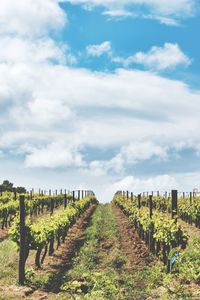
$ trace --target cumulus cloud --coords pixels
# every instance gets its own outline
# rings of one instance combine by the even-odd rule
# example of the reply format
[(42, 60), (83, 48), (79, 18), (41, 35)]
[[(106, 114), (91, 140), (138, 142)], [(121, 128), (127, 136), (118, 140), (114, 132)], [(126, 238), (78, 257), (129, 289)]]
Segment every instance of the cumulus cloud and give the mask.
[(42, 0), (44, 1), (36, 0), (21, 0), (17, 1), (9, 0), (1, 0), (0, 13), (0, 34), (15, 34), (23, 36), (40, 36), (45, 34), (53, 30), (61, 29), (66, 23), (67, 19), (66, 15), (59, 5), (58, 6), (59, 0)]
[(110, 54), (111, 52), (111, 45), (110, 41), (106, 41), (102, 43), (97, 45), (91, 45), (87, 46), (86, 50), (88, 55), (90, 56), (94, 56), (99, 57), (104, 54), (107, 53), (105, 54)]
[(185, 54), (183, 52), (180, 48), (178, 44), (166, 43), (165, 43), (163, 47), (161, 47), (153, 46), (147, 53), (141, 52), (139, 52), (127, 58), (119, 57), (112, 57), (112, 61), (116, 63), (122, 64), (123, 66), (128, 67), (133, 64), (141, 64), (145, 66), (146, 68), (158, 71), (177, 68), (176, 67), (181, 65), (185, 67), (189, 66), (192, 62), (192, 60)]
[(152, 47), (150, 51), (146, 53), (140, 52), (136, 53), (133, 59), (133, 61), (137, 63), (142, 64), (146, 67), (157, 70), (163, 70), (167, 69), (174, 68), (179, 65), (182, 65), (187, 66), (191, 64), (191, 60), (181, 51), (180, 47), (176, 44), (169, 43), (165, 43), (164, 47), (155, 47), (157, 46)]
[(118, 154), (114, 156), (111, 160), (105, 161), (92, 161), (89, 165), (89, 170), (87, 170), (97, 176), (109, 173), (109, 172), (114, 173), (123, 173), (124, 170), (126, 170), (127, 166), (134, 165), (141, 162), (154, 158), (164, 160), (167, 158), (167, 149), (166, 149), (158, 144), (154, 144), (153, 142), (149, 141), (142, 141), (138, 142), (132, 142), (125, 146), (122, 146)]
[(113, 51), (110, 42), (106, 41), (101, 44), (97, 45), (90, 45), (86, 48), (88, 55), (92, 56), (96, 56), (98, 57), (102, 55), (102, 54), (106, 54), (110, 57), (112, 62), (117, 64), (122, 65), (127, 68), (133, 65), (142, 64), (146, 68), (156, 71), (160, 71), (164, 70), (173, 69), (179, 66), (188, 67), (193, 61), (183, 52), (178, 44), (169, 43), (165, 43), (163, 47), (154, 46), (146, 53), (142, 52), (138, 52), (131, 56), (125, 58), (125, 57), (116, 56)]
[[(39, 99), (37, 98), (27, 104), (27, 114), (23, 114), (26, 119), (27, 117), (26, 124), (30, 123), (28, 121), (32, 122), (30, 124), (49, 127), (49, 125), (58, 124), (69, 119), (73, 116), (71, 111), (63, 102), (58, 99)], [(25, 121), (24, 119), (23, 122)]]
[(120, 173), (122, 172), (124, 167), (124, 163), (123, 158), (119, 155), (117, 155), (110, 160), (108, 161), (102, 161), (104, 160), (99, 161), (97, 160), (90, 162), (87, 169), (83, 169), (82, 171), (87, 174), (90, 173), (91, 173), (95, 176), (101, 176), (111, 172), (112, 173)]
[(26, 167), (43, 167), (47, 168), (68, 167), (80, 167), (84, 165), (84, 163), (82, 155), (78, 150), (76, 146), (72, 144), (66, 144), (65, 142), (61, 141), (57, 141), (49, 144), (45, 147), (39, 148), (28, 148), (26, 149), (30, 152), (26, 157), (25, 163)]
[(0, 38), (0, 63), (30, 63), (28, 62), (37, 63), (52, 62), (56, 63), (65, 64), (67, 60), (67, 54), (66, 56), (64, 46), (62, 50), (62, 45), (59, 47), (52, 39), (48, 38), (38, 39), (33, 41), (16, 37), (9, 37), (8, 36)]
[(160, 146), (148, 141), (144, 141), (140, 142), (133, 142), (131, 143), (127, 146), (122, 148), (120, 153), (121, 155), (128, 164), (131, 163), (137, 163), (140, 161), (148, 160), (149, 159), (153, 156), (155, 156), (161, 159), (165, 159), (167, 155), (166, 150), (164, 149)]
[[(4, 89), (1, 95), (1, 103), (9, 102), (8, 109), (1, 110), (1, 117), (0, 126), (4, 129), (1, 133), (1, 147), (17, 147), (24, 137), (25, 142), (27, 138), (32, 143), (41, 143), (41, 136), (45, 139), (56, 139), (68, 136), (72, 139), (78, 137), (80, 145), (110, 148), (117, 147), (123, 149), (123, 145), (133, 145), (122, 151), (123, 155), (135, 162), (141, 159), (148, 159), (148, 155), (165, 157), (165, 150), (169, 143), (173, 147), (184, 141), (190, 142), (190, 147), (195, 147), (200, 143), (198, 129), (200, 125), (198, 112), (200, 103), (200, 93), (196, 91), (191, 91), (188, 86), (181, 82), (164, 78), (149, 72), (130, 70), (119, 70), (114, 73), (99, 73), (81, 69), (74, 69), (64, 66), (44, 64), (36, 65), (26, 63), (13, 65), (5, 64), (0, 65), (0, 82)], [(87, 115), (81, 113), (83, 107), (89, 110)], [(105, 113), (107, 109), (112, 109), (112, 115)], [(147, 146), (152, 153), (146, 154)], [(146, 141), (151, 141), (151, 145), (146, 145)], [(91, 108), (96, 113), (90, 113)], [(145, 147), (142, 149), (141, 140)], [(8, 143), (8, 136), (12, 136)], [(184, 144), (182, 148), (188, 146)]]

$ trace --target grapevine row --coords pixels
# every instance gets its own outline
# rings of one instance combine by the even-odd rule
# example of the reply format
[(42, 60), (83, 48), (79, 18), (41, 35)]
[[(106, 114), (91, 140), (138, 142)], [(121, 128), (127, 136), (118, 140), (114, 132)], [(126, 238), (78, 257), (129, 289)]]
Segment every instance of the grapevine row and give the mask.
[[(54, 207), (57, 207), (63, 204), (65, 197), (68, 202), (72, 199), (72, 196), (68, 194), (69, 195), (58, 195), (54, 196), (48, 195), (31, 194), (26, 194), (24, 195), (25, 199), (26, 215), (30, 214), (30, 216), (35, 215), (37, 215), (45, 212), (46, 211), (52, 211)], [(3, 229), (9, 225), (10, 226), (13, 219), (16, 214), (19, 210), (19, 195), (14, 194), (10, 192), (5, 192), (0, 198), (0, 212), (1, 228)]]
[[(20, 252), (23, 252), (24, 256), (23, 261), (24, 266), (29, 254), (30, 250), (36, 250), (35, 261), (36, 266), (40, 267), (44, 260), (47, 253), (50, 255), (52, 255), (54, 251), (55, 243), (57, 243), (57, 247), (59, 247), (61, 243), (65, 241), (66, 236), (69, 229), (75, 222), (80, 216), (83, 213), (92, 205), (96, 205), (98, 202), (95, 196), (89, 196), (75, 202), (71, 202), (65, 209), (59, 210), (51, 216), (47, 216), (44, 218), (38, 219), (37, 222), (33, 222), (30, 217), (26, 217), (23, 235), (21, 231), (22, 220), (18, 214), (15, 218), (11, 228), (10, 227), (9, 233), (11, 238), (20, 248)], [(20, 243), (22, 238), (24, 239), (23, 249)], [(44, 252), (42, 256), (40, 255)]]
[(171, 219), (168, 213), (157, 210), (153, 206), (152, 196), (150, 196), (149, 208), (146, 206), (142, 206), (144, 198), (139, 197), (127, 197), (120, 193), (116, 193), (113, 199), (113, 204), (119, 207), (125, 214), (129, 219), (136, 229), (140, 237), (145, 240), (151, 251), (156, 254), (160, 254), (162, 251), (162, 258), (165, 264), (167, 264), (169, 255), (171, 249), (176, 247), (180, 247), (184, 248), (186, 246), (188, 237), (186, 233), (182, 229), (180, 225), (175, 218)]
[[(184, 192), (183, 195), (179, 197), (178, 198), (178, 202), (177, 213), (180, 218), (190, 224), (195, 224), (195, 226), (200, 228), (200, 197), (196, 197), (194, 193), (190, 193), (188, 197), (187, 198)], [(166, 194), (162, 195), (158, 192), (157, 191), (157, 195), (153, 195), (152, 191), (151, 194), (153, 197), (152, 199), (153, 203), (153, 208), (158, 210), (161, 211), (171, 213), (171, 194)], [(144, 206), (148, 206), (149, 197), (150, 193), (142, 193), (141, 196), (141, 205)], [(132, 201), (137, 202), (137, 196), (135, 196), (131, 192), (131, 197)], [(123, 196), (129, 197), (129, 193), (127, 192), (122, 192)]]

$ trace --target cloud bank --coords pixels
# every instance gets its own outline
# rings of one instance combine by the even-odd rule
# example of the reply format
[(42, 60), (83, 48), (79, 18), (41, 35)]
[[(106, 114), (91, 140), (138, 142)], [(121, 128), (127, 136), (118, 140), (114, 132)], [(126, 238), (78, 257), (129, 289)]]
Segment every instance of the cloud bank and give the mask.
[[(183, 64), (189, 64), (190, 60), (176, 44), (166, 44), (162, 47), (154, 47), (148, 52), (135, 54), (135, 61), (149, 67), (149, 71), (119, 68), (113, 71), (98, 72), (73, 66), (77, 59), (70, 50), (69, 46), (55, 41), (53, 34), (67, 25), (67, 15), (61, 8), (56, 0), (35, 1), (27, 0), (20, 0), (16, 3), (10, 0), (3, 0), (0, 9), (0, 151), (2, 163), (2, 173), (7, 174), (7, 169), (13, 170), (12, 162), (6, 165), (6, 161), (17, 161), (18, 170), (24, 174), (30, 174), (30, 179), (34, 180), (28, 170), (32, 170), (34, 175), (37, 171), (42, 180), (48, 177), (48, 182), (52, 182), (43, 170), (57, 170), (57, 174), (62, 171), (69, 180), (71, 171), (80, 186), (88, 186), (90, 182), (98, 189), (98, 183), (106, 190), (113, 186), (116, 190), (119, 186), (130, 187), (134, 185), (139, 187), (139, 182), (149, 188), (153, 185), (165, 187), (177, 184), (170, 176), (153, 179), (141, 179), (136, 176), (127, 177), (127, 169), (148, 161), (156, 162), (169, 160), (173, 164), (171, 153), (180, 154), (183, 149), (193, 151), (198, 159), (200, 144), (199, 128), (200, 90), (191, 90), (189, 86), (181, 81), (169, 79), (155, 73), (151, 69), (161, 70)], [(164, 1), (141, 1), (125, 1), (124, 4), (140, 5), (144, 4), (155, 13), (165, 16), (181, 15), (183, 9), (188, 16), (192, 14), (191, 1), (176, 1), (168, 3)], [(87, 50), (89, 55), (97, 57), (112, 50), (110, 42), (106, 41), (102, 44), (88, 46)], [(116, 1), (98, 1), (88, 1), (89, 5), (103, 5), (107, 10), (116, 6)], [(86, 1), (70, 1), (74, 4), (86, 4)], [(99, 157), (96, 153), (104, 153)], [(23, 178), (27, 183), (27, 175)]]

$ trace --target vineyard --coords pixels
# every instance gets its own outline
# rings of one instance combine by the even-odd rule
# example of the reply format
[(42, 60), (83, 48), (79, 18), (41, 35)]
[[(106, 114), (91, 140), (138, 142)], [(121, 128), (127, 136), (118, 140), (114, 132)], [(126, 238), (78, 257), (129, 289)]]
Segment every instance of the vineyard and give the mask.
[(92, 191), (57, 191), (53, 192), (49, 189), (48, 193), (43, 191), (26, 193), (2, 192), (0, 196), (0, 299), (102, 299), (146, 300), (163, 299), (200, 299), (200, 198), (193, 193), (179, 193), (175, 189), (169, 193), (153, 192), (137, 194), (127, 191), (117, 191), (110, 204), (100, 204)]

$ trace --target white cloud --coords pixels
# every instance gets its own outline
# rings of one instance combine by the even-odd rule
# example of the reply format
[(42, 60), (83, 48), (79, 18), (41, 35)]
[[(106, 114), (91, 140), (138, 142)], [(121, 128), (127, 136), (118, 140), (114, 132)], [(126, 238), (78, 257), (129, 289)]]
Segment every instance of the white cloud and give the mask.
[(179, 20), (171, 18), (171, 17), (160, 16), (154, 15), (146, 15), (148, 16), (144, 16), (144, 18), (157, 20), (162, 24), (166, 25), (167, 26), (179, 26), (180, 24)]
[(111, 52), (111, 45), (110, 41), (106, 41), (98, 45), (91, 45), (87, 46), (86, 50), (88, 54), (88, 55), (93, 56), (100, 57), (102, 55), (106, 53), (106, 54), (110, 54)]
[(65, 55), (65, 51), (64, 46), (62, 49), (62, 45), (58, 46), (52, 39), (46, 38), (34, 40), (30, 40), (17, 37), (9, 37), (8, 36), (0, 38), (0, 63), (30, 63), (28, 62), (37, 63), (42, 63), (50, 61), (56, 62), (61, 64), (65, 64), (67, 60), (67, 55)]
[(183, 53), (177, 44), (167, 43), (165, 43), (164, 47), (155, 47), (157, 46), (152, 47), (150, 51), (146, 53), (140, 52), (136, 53), (134, 57), (133, 56), (133, 61), (137, 63), (142, 64), (146, 67), (156, 70), (163, 70), (177, 67), (178, 65), (182, 65), (187, 66), (191, 64), (191, 60)]
[[(131, 157), (132, 161), (143, 159), (148, 159), (148, 155), (153, 156), (154, 152), (157, 157), (164, 155), (168, 144), (172, 148), (178, 144), (184, 142), (184, 148), (188, 145), (194, 149), (200, 142), (198, 131), (200, 124), (198, 112), (200, 108), (200, 93), (196, 91), (191, 91), (188, 86), (181, 82), (167, 79), (149, 72), (130, 70), (119, 70), (113, 74), (107, 73), (99, 73), (81, 69), (73, 69), (65, 66), (44, 64), (21, 64), (14, 65), (0, 64), (0, 81), (5, 90), (1, 94), (1, 103), (8, 103), (8, 108), (1, 110), (1, 116), (0, 125), (2, 129), (0, 136), (1, 148), (17, 147), (25, 142), (37, 145), (42, 143), (47, 144), (53, 140), (63, 139), (67, 136), (71, 139), (78, 138), (80, 145), (109, 149), (117, 147), (116, 149), (122, 148), (132, 142), (134, 146), (128, 151), (123, 150), (123, 156)], [(146, 141), (151, 142), (152, 154), (146, 153), (146, 147), (142, 150), (142, 143), (145, 147)], [(83, 106), (85, 111), (89, 110), (87, 115), (81, 113)], [(112, 108), (112, 114), (108, 113)]]
[(136, 13), (135, 15), (134, 13), (124, 9), (119, 9), (115, 10), (108, 10), (103, 13), (103, 15), (109, 16), (109, 17), (114, 18), (118, 18), (122, 19), (120, 18), (131, 17), (136, 17)]
[(161, 159), (166, 159), (167, 154), (165, 149), (164, 149), (160, 146), (155, 144), (150, 141), (143, 141), (141, 142), (133, 142), (128, 145), (129, 146), (123, 147), (122, 146), (121, 153), (122, 157), (126, 160), (128, 164), (131, 163), (137, 163), (140, 161), (148, 160), (149, 159), (154, 156), (155, 156)]
[(28, 152), (32, 152), (26, 156), (26, 158), (25, 163), (26, 167), (43, 167), (47, 168), (68, 167), (80, 167), (84, 165), (83, 158), (81, 154), (73, 143), (69, 145), (62, 141), (61, 142), (57, 141), (49, 144), (45, 147), (41, 148), (28, 148)]
[[(114, 180), (110, 181), (107, 185), (105, 183), (105, 189), (99, 191), (101, 197), (101, 201), (105, 202), (109, 202), (112, 198), (116, 191), (125, 190), (132, 191), (135, 195), (139, 193), (146, 192), (158, 191), (163, 192), (168, 191), (166, 192), (171, 192), (172, 189), (177, 189), (179, 193), (184, 192), (189, 193), (195, 188), (200, 189), (200, 172), (186, 172), (184, 173), (163, 174), (156, 176), (144, 176), (140, 177), (136, 176), (126, 176), (119, 179)], [(97, 192), (99, 187), (97, 185)], [(105, 179), (108, 180), (108, 178)]]
[(132, 176), (128, 176), (117, 182), (114, 185), (115, 190), (123, 190), (136, 191), (140, 192), (147, 191), (155, 191), (159, 190), (162, 191), (169, 190), (170, 187), (175, 188), (178, 186), (178, 185), (175, 178), (166, 174), (167, 175), (162, 175), (153, 177), (145, 178), (139, 178)]
[(122, 173), (124, 168), (124, 161), (121, 155), (117, 155), (108, 161), (98, 160), (93, 161), (87, 166), (85, 166), (86, 168), (82, 170), (83, 173), (88, 174), (90, 173), (94, 175), (95, 176), (101, 176), (111, 172), (118, 173)]
[(149, 141), (140, 141), (136, 142), (132, 142), (126, 145), (127, 146), (122, 146), (118, 154), (111, 159), (107, 161), (92, 161), (89, 165), (89, 169), (86, 171), (92, 173), (97, 176), (109, 173), (109, 172), (113, 173), (123, 173), (128, 166), (132, 165), (154, 158), (161, 160), (166, 160), (167, 156), (167, 147), (166, 149), (158, 144), (154, 144), (153, 142)]
[[(120, 18), (123, 14), (123, 17), (127, 16), (128, 18), (132, 14), (135, 16), (153, 19), (157, 20), (162, 23), (168, 25), (177, 25), (178, 21), (176, 21), (185, 17), (191, 17), (195, 12), (195, 8), (196, 0), (176, 0), (172, 1), (160, 0), (127, 0), (123, 1), (113, 0), (69, 0), (70, 3), (75, 4), (81, 4), (85, 7), (91, 9), (96, 6), (103, 6), (106, 10), (102, 13), (111, 16), (109, 17), (113, 17)], [(145, 7), (147, 13), (145, 14), (141, 12), (141, 8)]]
[(113, 56), (112, 59), (113, 62), (121, 64), (125, 67), (128, 67), (133, 64), (141, 64), (145, 66), (146, 68), (158, 71), (169, 69), (173, 69), (180, 65), (184, 66), (185, 67), (189, 66), (192, 62), (192, 61), (188, 56), (183, 53), (178, 44), (166, 43), (165, 43), (163, 47), (161, 47), (153, 46), (147, 53), (141, 52), (139, 52), (132, 56), (127, 57), (129, 58), (117, 57)]
[(63, 10), (58, 6), (59, 0), (20, 0), (16, 1), (10, 0), (1, 0), (0, 11), (0, 34), (16, 34), (26, 36), (40, 36), (45, 34), (50, 31), (59, 29), (63, 27), (66, 23), (67, 18)]
[[(4, 155), (1, 165), (4, 176), (15, 176), (15, 180), (23, 177), (24, 182), (31, 184), (44, 182), (52, 186), (58, 178), (64, 177), (62, 184), (73, 181), (74, 189), (79, 181), (89, 188), (91, 183), (98, 189), (97, 181), (104, 189), (115, 180), (106, 173), (115, 172), (120, 178), (114, 188), (135, 184), (139, 188), (141, 183), (147, 187), (158, 186), (162, 187), (175, 185), (174, 176), (146, 179), (137, 177), (133, 180), (122, 179), (128, 165), (139, 163), (146, 160), (165, 159), (171, 149), (177, 152), (189, 148), (198, 152), (200, 143), (199, 130), (200, 91), (192, 89), (181, 81), (171, 80), (150, 72), (120, 69), (113, 72), (93, 72), (89, 70), (69, 67), (76, 60), (70, 52), (69, 48), (54, 42), (48, 35), (50, 31), (62, 28), (67, 19), (57, 0), (21, 0), (17, 1), (2, 0), (0, 8), (0, 109), (0, 153)], [(156, 1), (147, 2), (137, 0), (137, 4), (145, 4), (152, 8), (166, 18), (174, 16), (174, 12), (182, 12), (181, 3), (185, 5), (190, 2), (179, 1), (180, 6), (178, 9), (178, 1), (162, 3), (164, 6), (156, 8)], [(111, 57), (112, 53), (110, 41), (106, 41), (101, 45), (94, 45), (93, 52), (96, 56), (107, 52)], [(90, 155), (87, 151), (88, 147), (107, 152), (114, 150), (113, 158), (109, 159), (96, 157), (96, 153), (92, 153), (92, 162)], [(125, 11), (123, 7), (115, 7), (116, 1), (107, 1), (110, 5), (105, 5), (105, 11), (113, 11), (116, 16)], [(61, 174), (56, 169), (60, 168), (66, 172)], [(100, 0), (92, 4), (103, 4)], [(184, 6), (189, 15), (189, 7)], [(89, 169), (90, 173), (80, 171)], [(71, 169), (67, 177), (67, 168)], [(49, 169), (46, 173), (43, 168)], [(94, 175), (98, 175), (97, 180)]]
[(175, 189), (180, 187), (179, 185), (179, 181), (177, 180), (176, 175), (172, 175), (164, 174), (165, 175), (161, 175), (152, 177), (149, 177), (125, 176), (124, 178), (113, 182), (108, 185), (101, 195), (102, 199), (107, 199), (111, 200), (115, 193), (115, 192), (123, 190), (127, 190), (136, 194), (144, 192), (161, 191), (171, 191), (171, 189)]
[(23, 123), (26, 122), (24, 123), (28, 124), (30, 120), (32, 126), (33, 125), (37, 125), (37, 123), (40, 127), (42, 125), (47, 127), (47, 128), (51, 125), (60, 123), (68, 120), (73, 116), (71, 111), (63, 102), (58, 99), (39, 99), (37, 98), (27, 104), (27, 114), (24, 114), (24, 118)]
[(134, 60), (134, 56), (130, 56), (126, 58), (118, 56), (113, 56), (112, 58), (112, 62), (122, 65), (125, 67), (129, 67), (131, 65), (135, 62)]

